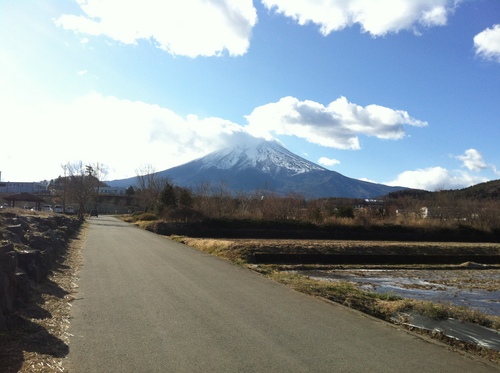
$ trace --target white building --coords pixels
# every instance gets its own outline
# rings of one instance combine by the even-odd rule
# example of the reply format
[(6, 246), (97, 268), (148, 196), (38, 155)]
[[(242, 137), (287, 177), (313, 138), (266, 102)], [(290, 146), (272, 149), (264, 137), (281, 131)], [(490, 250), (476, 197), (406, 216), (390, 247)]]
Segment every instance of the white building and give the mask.
[(0, 193), (13, 194), (21, 193), (40, 194), (47, 193), (47, 187), (44, 183), (36, 182), (0, 182)]
[(122, 196), (126, 194), (126, 188), (116, 187), (99, 187), (98, 190), (98, 194), (103, 195), (113, 195)]

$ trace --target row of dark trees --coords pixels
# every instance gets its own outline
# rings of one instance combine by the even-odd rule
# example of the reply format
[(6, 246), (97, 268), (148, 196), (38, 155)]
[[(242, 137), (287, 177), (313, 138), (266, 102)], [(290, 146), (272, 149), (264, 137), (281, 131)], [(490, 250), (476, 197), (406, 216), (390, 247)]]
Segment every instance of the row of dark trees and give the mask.
[(387, 196), (376, 200), (341, 198), (306, 199), (302, 196), (293, 194), (282, 196), (263, 190), (250, 193), (233, 193), (222, 183), (216, 184), (204, 183), (193, 191), (188, 189), (178, 187), (167, 181), (157, 200), (156, 211), (164, 219), (183, 220), (194, 219), (202, 217), (212, 218), (280, 220), (300, 220), (318, 224), (337, 223), (361, 225), (393, 224), (426, 226), (437, 225), (446, 227), (469, 226), (486, 230), (500, 230), (500, 201), (496, 199), (469, 199), (457, 194), (446, 192), (437, 192), (426, 194), (426, 199), (410, 195)]
[(500, 227), (500, 202), (497, 198), (485, 199), (464, 198), (463, 193), (410, 191), (390, 194), (381, 199), (374, 200), (339, 198), (328, 198), (307, 200), (303, 196), (293, 194), (281, 196), (266, 190), (258, 190), (251, 193), (235, 193), (222, 181), (218, 183), (205, 182), (192, 189), (176, 186), (171, 180), (160, 177), (150, 165), (144, 166), (136, 171), (136, 185), (128, 188), (124, 197), (99, 196), (97, 187), (104, 186), (102, 180), (106, 173), (106, 168), (101, 164), (86, 165), (80, 162), (63, 166), (65, 176), (56, 183), (64, 201), (76, 203), (81, 216), (92, 207), (104, 202), (127, 206), (128, 210), (154, 213), (161, 218), (169, 220), (190, 220), (208, 218), (283, 220), (301, 220), (320, 224), (334, 222), (342, 222), (346, 224), (416, 224), (469, 225), (486, 229), (496, 229)]

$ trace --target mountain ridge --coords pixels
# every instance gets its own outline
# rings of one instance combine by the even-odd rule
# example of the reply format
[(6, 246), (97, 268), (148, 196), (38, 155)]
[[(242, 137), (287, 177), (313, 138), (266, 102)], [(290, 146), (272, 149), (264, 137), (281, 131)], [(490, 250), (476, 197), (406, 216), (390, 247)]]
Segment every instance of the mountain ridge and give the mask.
[[(308, 198), (340, 197), (351, 198), (373, 198), (382, 196), (395, 191), (408, 188), (389, 186), (350, 178), (334, 171), (329, 170), (305, 159), (291, 152), (275, 141), (260, 140), (236, 144), (181, 165), (155, 173), (158, 177), (170, 179), (174, 184), (182, 187), (195, 188), (207, 182), (222, 185), (234, 192), (271, 192), (281, 195), (292, 194), (301, 194)], [(107, 182), (111, 186), (118, 186), (127, 187), (135, 184), (135, 177)]]

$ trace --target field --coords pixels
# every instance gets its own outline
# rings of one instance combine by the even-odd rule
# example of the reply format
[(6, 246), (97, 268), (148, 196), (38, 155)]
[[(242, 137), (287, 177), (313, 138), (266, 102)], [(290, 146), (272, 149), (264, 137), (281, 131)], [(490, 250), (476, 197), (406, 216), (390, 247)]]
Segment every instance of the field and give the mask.
[(255, 254), (282, 255), (330, 255), (334, 256), (350, 255), (354, 256), (385, 255), (429, 256), (436, 255), (448, 256), (454, 258), (476, 256), (500, 256), (500, 243), (472, 243), (450, 242), (415, 242), (381, 241), (337, 240), (306, 240), (284, 239), (209, 239), (172, 236), (176, 240), (227, 259), (248, 262)]

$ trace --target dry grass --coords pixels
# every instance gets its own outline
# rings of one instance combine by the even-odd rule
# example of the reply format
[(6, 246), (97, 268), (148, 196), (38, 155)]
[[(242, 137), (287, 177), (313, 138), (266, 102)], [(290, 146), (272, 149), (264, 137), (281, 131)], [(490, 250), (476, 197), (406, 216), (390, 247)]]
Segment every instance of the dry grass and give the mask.
[(82, 228), (78, 236), (74, 238), (54, 266), (46, 281), (38, 285), (35, 296), (33, 301), (27, 304), (25, 308), (19, 311), (9, 319), (9, 332), (0, 335), (0, 371), (6, 373), (15, 373), (62, 372), (66, 371), (64, 366), (65, 359), (69, 351), (69, 336), (68, 332), (71, 304), (77, 289), (77, 273), (81, 265), (81, 249), (86, 229)]
[(232, 240), (193, 238), (181, 236), (172, 236), (172, 239), (208, 252), (214, 247), (235, 253), (222, 252), (222, 256), (231, 256), (238, 255), (243, 256), (250, 253), (276, 253), (299, 254), (408, 254), (416, 255), (425, 254), (459, 254), (472, 253), (486, 255), (500, 255), (500, 243), (472, 243), (450, 242), (418, 242), (384, 241), (338, 240), (312, 240), (278, 239), (236, 239)]

